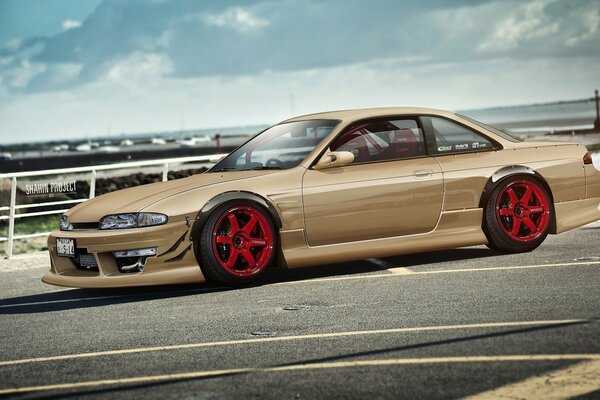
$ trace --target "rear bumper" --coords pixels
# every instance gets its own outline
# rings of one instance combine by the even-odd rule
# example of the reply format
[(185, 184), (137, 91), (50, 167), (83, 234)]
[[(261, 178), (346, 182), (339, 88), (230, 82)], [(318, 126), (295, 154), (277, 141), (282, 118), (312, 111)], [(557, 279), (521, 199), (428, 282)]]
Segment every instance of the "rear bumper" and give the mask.
[(567, 202), (555, 203), (556, 231), (552, 233), (561, 233), (595, 221), (600, 220), (600, 197), (596, 197), (580, 200)]
[[(173, 222), (161, 226), (136, 229), (108, 231), (91, 230), (79, 231), (53, 231), (48, 238), (48, 248), (52, 268), (41, 278), (44, 283), (62, 286), (94, 288), (136, 286), (198, 282), (205, 281), (195, 257), (192, 243), (189, 238), (189, 231), (183, 222)], [(158, 255), (147, 258), (143, 272), (120, 272), (113, 251), (138, 249), (156, 247)], [(74, 238), (77, 251), (92, 255), (96, 260), (97, 268), (84, 270), (71, 258), (58, 256), (56, 252), (56, 238)]]

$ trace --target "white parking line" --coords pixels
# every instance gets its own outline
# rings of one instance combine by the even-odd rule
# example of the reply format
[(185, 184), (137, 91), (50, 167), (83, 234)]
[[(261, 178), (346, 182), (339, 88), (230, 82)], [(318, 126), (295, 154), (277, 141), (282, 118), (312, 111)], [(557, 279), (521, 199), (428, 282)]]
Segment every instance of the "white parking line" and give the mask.
[(471, 268), (450, 269), (444, 270), (420, 271), (414, 271), (408, 268), (404, 267), (391, 268), (387, 269), (390, 274), (379, 274), (352, 276), (346, 276), (326, 278), (321, 278), (293, 281), (276, 283), (275, 285), (281, 285), (300, 284), (326, 282), (332, 281), (355, 280), (362, 280), (388, 278), (410, 275), (412, 276), (438, 274), (476, 272), (484, 272), (504, 270), (521, 270), (543, 268), (573, 267), (599, 265), (600, 261), (590, 261), (586, 262), (561, 263), (551, 264), (533, 265), (517, 266), (495, 267)]
[[(270, 367), (256, 367), (201, 371), (125, 378), (78, 382), (15, 388), (0, 389), (0, 395), (67, 389), (76, 389), (90, 387), (144, 383), (202, 378), (252, 373), (271, 373), (321, 369), (372, 367), (400, 365), (437, 364), (462, 363), (482, 363), (505, 362), (536, 361), (552, 361), (593, 360), (596, 366), (600, 359), (600, 354), (543, 354), (539, 355), (516, 355), (494, 356), (443, 357), (365, 360), (302, 364)], [(585, 387), (598, 386), (599, 380), (593, 380)]]
[(553, 399), (569, 399), (589, 393), (593, 392), (600, 389), (600, 360), (594, 360), (581, 363), (561, 369), (552, 371), (518, 382), (471, 396), (465, 398), (465, 400), (512, 399), (544, 400)]
[[(345, 276), (325, 278), (307, 279), (292, 281), (274, 283), (273, 285), (283, 285), (315, 283), (334, 281), (355, 280), (361, 280), (387, 278), (410, 275), (409, 276), (453, 273), (476, 272), (483, 272), (503, 270), (513, 270), (545, 268), (569, 267), (599, 265), (600, 261), (588, 261), (584, 262), (565, 263), (534, 265), (520, 266), (492, 267), (451, 269), (445, 270), (419, 271), (414, 271), (405, 267), (399, 267), (386, 269), (391, 273), (385, 274), (362, 275), (356, 276)], [(231, 289), (226, 287), (213, 287), (211, 288), (203, 288), (183, 290), (177, 290), (166, 292), (145, 293), (107, 296), (85, 297), (68, 299), (6, 304), (0, 305), (0, 309), (5, 308), (9, 308), (53, 304), (67, 303), (85, 301), (92, 301), (147, 296), (158, 294), (163, 295), (171, 293), (177, 294), (194, 292), (201, 293)]]
[(597, 320), (577, 319), (568, 320), (550, 320), (528, 321), (487, 323), (416, 327), (411, 327), (371, 330), (335, 332), (275, 337), (270, 337), (199, 343), (135, 348), (71, 354), (23, 359), (0, 361), (0, 366), (5, 366), (21, 364), (75, 359), (152, 352), (225, 346), (260, 343), (260, 344), (276, 342), (343, 337), (385, 334), (394, 334), (433, 331), (441, 331), (475, 329), (496, 328), (529, 327), (555, 325), (565, 325), (579, 323), (595, 323)]

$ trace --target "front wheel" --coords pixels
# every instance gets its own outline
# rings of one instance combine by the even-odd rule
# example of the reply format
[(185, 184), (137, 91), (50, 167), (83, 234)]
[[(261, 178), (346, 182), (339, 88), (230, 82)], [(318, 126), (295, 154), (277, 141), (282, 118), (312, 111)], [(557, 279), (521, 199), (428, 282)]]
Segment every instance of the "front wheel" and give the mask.
[(492, 192), (487, 202), (485, 213), (485, 221), (484, 230), (489, 242), (489, 247), (495, 250), (514, 253), (531, 251), (540, 245), (548, 234), (553, 216), (550, 197), (541, 183), (533, 178), (524, 176), (508, 178), (499, 183)]
[(273, 223), (260, 206), (249, 203), (241, 203), (237, 204), (227, 204), (220, 207), (213, 212), (204, 226), (200, 240), (199, 247), (204, 274), (210, 280), (217, 281), (230, 286), (239, 286), (252, 283), (261, 278), (274, 260), (276, 251), (276, 235)]

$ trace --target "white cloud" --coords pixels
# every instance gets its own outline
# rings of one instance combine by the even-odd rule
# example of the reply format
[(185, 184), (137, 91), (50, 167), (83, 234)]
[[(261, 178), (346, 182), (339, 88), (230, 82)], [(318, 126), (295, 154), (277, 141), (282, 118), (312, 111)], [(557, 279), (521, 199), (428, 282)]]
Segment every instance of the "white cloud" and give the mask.
[(7, 57), (0, 57), (0, 66), (3, 66), (8, 65), (13, 62), (14, 58), (15, 57), (9, 56), (5, 56)]
[(14, 38), (4, 43), (3, 48), (10, 51), (17, 51), (20, 47), (22, 44), (23, 40), (20, 38)]
[(600, 28), (600, 10), (592, 10), (589, 12), (585, 12), (581, 14), (580, 19), (580, 26), (584, 29), (580, 34), (569, 37), (565, 42), (565, 45), (569, 46), (573, 46), (578, 44), (583, 41), (592, 38)]
[[(521, 42), (532, 39), (545, 37), (559, 30), (560, 26), (559, 21), (552, 21), (545, 13), (545, 7), (557, 0), (539, 0), (535, 1), (522, 3), (507, 16), (500, 20), (496, 25), (491, 36), (481, 43), (478, 49), (482, 51), (486, 51), (507, 50), (518, 47)], [(512, 5), (509, 9), (513, 9)]]
[(159, 79), (164, 75), (173, 72), (173, 63), (165, 53), (149, 53), (136, 51), (125, 58), (118, 61), (109, 69), (106, 75), (108, 80), (131, 86), (145, 85), (152, 81)]
[(26, 87), (33, 78), (38, 75), (44, 72), (47, 68), (46, 64), (40, 63), (32, 63), (26, 59), (19, 64), (21, 65), (17, 68), (13, 68), (5, 72), (6, 83), (4, 85), (15, 88), (22, 88)]
[[(120, 69), (94, 83), (65, 91), (24, 94), (0, 95), (0, 136), (5, 137), (10, 134), (29, 140), (105, 134), (107, 125), (112, 125), (112, 132), (147, 132), (179, 129), (181, 119), (185, 119), (186, 126), (198, 128), (273, 123), (295, 115), (328, 110), (361, 107), (392, 106), (425, 106), (450, 109), (462, 109), (533, 102), (543, 99), (548, 101), (589, 96), (589, 82), (597, 78), (596, 71), (590, 68), (588, 60), (573, 59), (568, 66), (569, 73), (565, 75), (565, 63), (560, 59), (527, 60), (523, 61), (504, 59), (437, 64), (422, 64), (416, 61), (401, 59), (291, 72), (274, 72), (236, 78), (192, 78), (184, 80), (161, 76), (168, 69), (168, 61), (159, 54), (134, 54), (119, 63)], [(520, 71), (512, 75), (506, 71)]]
[(252, 14), (249, 10), (239, 7), (231, 7), (218, 14), (205, 14), (202, 19), (206, 24), (219, 27), (227, 28), (242, 32), (259, 30), (270, 25), (269, 21), (258, 17)]
[(174, 36), (174, 32), (170, 30), (166, 30), (161, 33), (161, 34), (156, 41), (156, 43), (159, 47), (164, 48), (168, 48), (170, 45)]
[(79, 28), (82, 26), (82, 22), (77, 20), (68, 19), (64, 21), (63, 20), (62, 27), (63, 31), (67, 31), (73, 29)]

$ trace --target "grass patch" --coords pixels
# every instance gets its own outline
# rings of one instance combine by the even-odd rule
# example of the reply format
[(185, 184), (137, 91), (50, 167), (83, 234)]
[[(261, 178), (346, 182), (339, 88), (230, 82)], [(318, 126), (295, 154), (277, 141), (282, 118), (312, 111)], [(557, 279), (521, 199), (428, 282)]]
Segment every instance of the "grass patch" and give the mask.
[[(60, 215), (50, 215), (24, 218), (15, 220), (15, 235), (31, 234), (41, 232), (49, 232), (58, 228), (60, 220)], [(32, 238), (18, 239), (13, 241), (13, 255), (47, 250), (46, 237), (36, 237)], [(8, 234), (8, 221), (2, 221), (0, 228), (0, 236), (6, 237)], [(0, 255), (5, 256), (7, 253), (7, 242), (0, 243)]]

